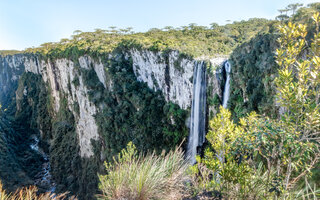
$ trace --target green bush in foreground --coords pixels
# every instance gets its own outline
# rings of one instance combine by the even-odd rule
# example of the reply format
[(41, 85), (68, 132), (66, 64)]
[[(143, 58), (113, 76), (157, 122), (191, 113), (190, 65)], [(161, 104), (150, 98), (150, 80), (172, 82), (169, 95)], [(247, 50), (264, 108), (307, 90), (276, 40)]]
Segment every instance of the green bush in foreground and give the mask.
[[(316, 13), (312, 16), (316, 26), (316, 30), (310, 46), (306, 39), (308, 26), (289, 23), (278, 28), (281, 34), (278, 40), (280, 47), (277, 51), (276, 61), (279, 66), (279, 74), (275, 81), (277, 93), (275, 97), (280, 108), (280, 118), (272, 119), (252, 113), (245, 117), (240, 119), (238, 124), (233, 122), (229, 111), (221, 107), (220, 112), (214, 119), (209, 122), (209, 130), (206, 137), (210, 145), (206, 150), (203, 158), (198, 157), (198, 166), (192, 166), (192, 173), (203, 175), (195, 178), (193, 190), (195, 194), (205, 190), (215, 190), (220, 192), (225, 199), (320, 199), (319, 177), (312, 177), (312, 172), (319, 166), (320, 152), (320, 97), (319, 93), (320, 83), (320, 35), (319, 30), (320, 14)], [(207, 177), (211, 174), (214, 178), (203, 178), (204, 173)]]
[(127, 146), (127, 148), (121, 151), (117, 158), (114, 158), (114, 163), (105, 163), (107, 171), (107, 175), (99, 175), (100, 183), (99, 187), (103, 194), (98, 197), (100, 199), (129, 199), (133, 200), (162, 199), (180, 199), (183, 195), (184, 184), (187, 177), (185, 173), (188, 165), (184, 159), (184, 155), (181, 149), (177, 148), (175, 151), (171, 151), (165, 155), (158, 156), (153, 153), (145, 156), (138, 155), (134, 145), (130, 142)]

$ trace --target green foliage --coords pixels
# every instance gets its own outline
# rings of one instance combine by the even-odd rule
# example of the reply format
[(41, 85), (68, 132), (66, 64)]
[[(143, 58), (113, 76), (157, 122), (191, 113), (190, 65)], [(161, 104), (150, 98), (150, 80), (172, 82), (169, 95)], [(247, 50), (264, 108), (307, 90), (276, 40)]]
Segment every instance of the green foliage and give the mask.
[(79, 77), (77, 76), (75, 76), (73, 82), (72, 80), (72, 84), (76, 87), (79, 87), (80, 85)]
[[(28, 173), (29, 171), (26, 172), (25, 169), (33, 170), (35, 166), (32, 164), (42, 164), (36, 159), (39, 159), (39, 156), (32, 155), (33, 152), (29, 150), (27, 145), (20, 144), (23, 142), (19, 141), (24, 138), (23, 135), (26, 132), (20, 132), (14, 129), (17, 127), (12, 127), (13, 124), (2, 116), (1, 115), (0, 124), (0, 174), (1, 180), (5, 186), (9, 191), (14, 191), (18, 187), (27, 185), (33, 183), (31, 178)], [(28, 161), (36, 161), (36, 163), (28, 163), (30, 166), (26, 165)], [(21, 149), (16, 147), (16, 144), (21, 145)], [(20, 157), (20, 155), (24, 155), (26, 157)]]
[(24, 72), (24, 68), (23, 64), (18, 65), (18, 63), (16, 67), (11, 67), (8, 65), (8, 61), (13, 61), (17, 56), (18, 60), (22, 55), (19, 54), (14, 56), (10, 55), (5, 56), (5, 57), (0, 55), (1, 68), (0, 71), (0, 101), (3, 108), (7, 110), (7, 115), (14, 116), (15, 108), (15, 102), (12, 100), (15, 100), (15, 92), (17, 89), (18, 85), (18, 81), (16, 81), (14, 76), (10, 76), (13, 75), (20, 75)]
[(103, 194), (98, 196), (99, 199), (130, 199), (134, 200), (163, 199), (180, 199), (182, 196), (184, 187), (184, 183), (186, 179), (185, 172), (187, 168), (187, 164), (184, 159), (184, 155), (180, 148), (169, 152), (165, 155), (158, 156), (154, 153), (143, 156), (142, 154), (138, 155), (136, 148), (131, 141), (129, 142), (126, 149), (124, 149), (114, 158), (112, 163), (104, 163), (108, 174), (104, 175), (99, 175), (100, 182), (99, 187)]
[[(102, 110), (95, 116), (99, 130), (100, 141), (91, 141), (95, 155), (89, 158), (80, 158), (79, 153), (79, 145), (78, 136), (75, 129), (75, 117), (70, 110), (67, 99), (60, 93), (60, 104), (58, 113), (53, 112), (53, 100), (50, 95), (51, 91), (46, 91), (46, 85), (39, 76), (31, 73), (23, 73), (16, 91), (17, 97), (17, 109), (15, 120), (25, 127), (27, 127), (40, 136), (42, 147), (46, 153), (50, 154), (51, 174), (55, 180), (57, 192), (69, 191), (73, 194), (78, 194), (80, 199), (92, 199), (97, 192), (98, 179), (97, 173), (102, 171), (102, 160), (110, 160), (131, 140), (136, 144), (139, 151), (146, 152), (150, 149), (156, 149), (159, 154), (164, 149), (168, 150), (181, 143), (188, 133), (185, 123), (187, 111), (180, 109), (178, 105), (166, 102), (160, 91), (156, 92), (148, 88), (146, 84), (137, 81), (132, 69), (132, 60), (126, 60), (122, 54), (116, 54), (121, 56), (111, 59), (105, 58), (106, 76), (113, 86), (111, 90), (105, 88), (98, 78), (94, 70), (83, 69), (79, 67), (78, 58), (72, 56), (75, 66), (75, 77), (71, 84), (80, 87), (80, 80), (88, 90), (89, 100)], [(3, 169), (12, 168), (11, 163), (3, 161), (0, 165)], [(15, 176), (23, 182), (30, 184), (33, 179), (27, 179), (20, 176)], [(80, 112), (78, 103), (74, 103), (73, 107), (76, 114)], [(11, 177), (12, 171), (10, 170), (10, 176), (5, 172), (2, 177), (9, 177), (10, 181), (16, 181)], [(34, 173), (38, 170), (34, 167), (29, 170)], [(33, 164), (40, 167), (40, 161)], [(43, 130), (41, 135), (37, 130)], [(2, 157), (7, 159), (7, 153)], [(8, 185), (6, 179), (4, 184)], [(26, 139), (31, 135), (27, 134)], [(17, 159), (13, 156), (12, 160)]]
[[(75, 121), (73, 114), (68, 108), (66, 98), (61, 98), (63, 99), (60, 103), (60, 108), (52, 125), (52, 138), (50, 148), (50, 162), (52, 170), (51, 173), (54, 178), (56, 185), (56, 192), (64, 192), (69, 191), (73, 194), (78, 194), (80, 199), (91, 199), (93, 195), (97, 193), (97, 187), (98, 183), (97, 172), (99, 172), (99, 163), (100, 165), (99, 157), (81, 158), (79, 154), (80, 149), (79, 145), (78, 136), (75, 130)], [(86, 185), (81, 183), (86, 182)]]
[[(205, 190), (213, 191), (211, 190), (219, 191), (224, 198), (249, 199), (273, 199), (279, 196), (285, 199), (289, 199), (298, 195), (305, 195), (305, 193), (298, 194), (299, 187), (294, 184), (312, 168), (317, 160), (317, 156), (314, 151), (318, 148), (311, 142), (301, 141), (299, 137), (295, 136), (294, 130), (289, 129), (284, 122), (261, 117), (254, 113), (240, 119), (239, 124), (234, 124), (231, 119), (231, 113), (227, 110), (221, 107), (220, 112), (210, 123), (210, 129), (206, 137), (211, 145), (206, 150), (203, 158), (197, 157), (198, 164), (192, 167), (191, 171), (193, 175), (193, 189), (195, 193)], [(315, 188), (314, 192), (307, 195), (319, 195), (319, 191)], [(213, 174), (213, 180), (207, 177)]]
[[(44, 131), (44, 134), (48, 134), (51, 129), (51, 122), (50, 117), (48, 112), (47, 101), (48, 101), (47, 96), (47, 91), (45, 85), (42, 80), (41, 76), (28, 72), (23, 74), (19, 80), (19, 85), (16, 91), (17, 101), (16, 99), (17, 108), (15, 116), (16, 120), (22, 125), (30, 128), (35, 130), (43, 127), (42, 131)], [(51, 135), (43, 135), (41, 136), (49, 138)]]
[[(68, 108), (66, 97), (61, 99), (59, 112), (52, 115), (52, 110), (53, 106), (51, 102), (50, 91), (46, 90), (46, 86), (41, 77), (32, 73), (23, 73), (19, 80), (19, 84), (16, 93), (17, 98), (16, 107), (17, 107), (14, 120), (10, 121), (2, 116), (0, 119), (1, 123), (0, 140), (1, 153), (0, 154), (0, 176), (4, 177), (3, 181), (6, 187), (12, 192), (16, 187), (29, 185), (34, 182), (34, 177), (41, 169), (43, 162), (42, 156), (34, 152), (30, 147), (30, 135), (35, 134), (41, 139), (39, 144), (44, 151), (50, 155), (51, 174), (55, 180), (57, 192), (61, 192), (70, 191), (79, 194), (81, 199), (91, 199), (93, 195), (97, 193), (97, 188), (98, 182), (97, 173), (99, 170), (99, 158), (82, 159), (79, 155), (79, 148), (78, 135), (76, 134), (74, 117)], [(41, 192), (46, 188), (39, 188)], [(81, 184), (84, 180), (87, 184)], [(41, 135), (38, 129), (42, 130)]]
[[(219, 114), (209, 122), (209, 131), (206, 137), (210, 145), (206, 150), (203, 158), (198, 157), (198, 165), (193, 166), (191, 170), (193, 174), (198, 174), (204, 169), (204, 175), (213, 174), (214, 178), (211, 180), (207, 178), (194, 178), (196, 187), (205, 190), (219, 190), (225, 198), (236, 199), (292, 199), (319, 198), (320, 192), (317, 185), (311, 186), (309, 182), (311, 171), (319, 164), (320, 152), (319, 132), (320, 124), (319, 100), (320, 68), (319, 28), (320, 16), (317, 12), (313, 17), (316, 27), (315, 33), (307, 52), (306, 47), (307, 27), (301, 24), (297, 25), (290, 23), (284, 26), (280, 26), (279, 31), (282, 33), (278, 40), (280, 46), (277, 50), (276, 62), (280, 66), (279, 75), (274, 82), (277, 93), (275, 98), (280, 107), (281, 117), (272, 119), (252, 113), (243, 118), (236, 124), (231, 120), (231, 113), (221, 106)], [(305, 182), (300, 181), (304, 178)]]
[[(207, 98), (207, 102), (208, 106), (210, 106), (214, 108), (214, 110), (219, 110), (219, 107), (222, 103), (220, 98), (218, 94), (214, 94), (214, 95), (215, 96), (211, 97), (213, 95), (212, 93), (213, 89), (209, 86), (207, 90), (208, 97)], [(217, 113), (210, 112), (209, 115), (209, 119), (212, 119), (215, 115)]]
[[(279, 76), (275, 81), (278, 90), (277, 99), (283, 113), (282, 120), (287, 128), (292, 130), (292, 137), (300, 142), (302, 146), (296, 146), (295, 150), (291, 152), (288, 162), (288, 166), (286, 180), (286, 187), (290, 187), (290, 184), (294, 184), (312, 168), (316, 165), (320, 156), (319, 143), (320, 117), (319, 102), (320, 70), (320, 55), (319, 40), (320, 36), (319, 29), (320, 18), (319, 13), (315, 13), (312, 18), (314, 21), (316, 29), (313, 38), (306, 54), (304, 54), (307, 43), (306, 38), (308, 34), (306, 25), (288, 23), (288, 25), (280, 27), (279, 30), (282, 34), (279, 39), (280, 47), (277, 51), (277, 63), (280, 65)], [(299, 176), (290, 183), (290, 177), (297, 170), (291, 166), (291, 157), (295, 158), (297, 156), (301, 156), (307, 159), (304, 163), (309, 165), (305, 171), (298, 172)], [(303, 53), (306, 59), (301, 59)]]
[(206, 137), (210, 145), (206, 150), (203, 158), (198, 157), (197, 160), (199, 164), (192, 167), (192, 173), (197, 174), (203, 171), (208, 175), (209, 174), (213, 175), (214, 179), (202, 178), (203, 179), (196, 178), (194, 184), (202, 190), (217, 190), (222, 194), (224, 198), (239, 199), (256, 199), (264, 198), (270, 182), (268, 175), (264, 170), (262, 162), (253, 164), (252, 155), (253, 151), (251, 151), (254, 144), (254, 138), (249, 131), (251, 128), (248, 124), (254, 124), (257, 115), (253, 113), (245, 119), (241, 119), (239, 125), (232, 122), (230, 112), (222, 107), (220, 107), (220, 112), (214, 119), (209, 122), (210, 129)]
[(132, 60), (126, 60), (123, 56), (116, 59), (111, 59), (107, 67), (113, 87), (112, 90), (106, 90), (93, 72), (92, 76), (84, 75), (84, 81), (89, 89), (90, 99), (98, 106), (103, 105), (102, 112), (97, 113), (96, 118), (100, 133), (103, 140), (104, 154), (107, 160), (111, 160), (114, 155), (122, 150), (130, 140), (134, 143), (139, 151), (146, 152), (151, 149), (156, 149), (159, 153), (164, 149), (168, 150), (181, 143), (183, 139), (187, 136), (187, 128), (185, 125), (185, 120), (187, 116), (187, 111), (182, 110), (178, 105), (166, 102), (161, 92), (157, 91), (156, 92), (149, 88), (146, 83), (138, 82), (132, 70)]
[(114, 27), (110, 30), (104, 30), (98, 29), (94, 32), (86, 32), (76, 31), (71, 39), (62, 39), (57, 43), (47, 43), (43, 44), (38, 48), (30, 48), (25, 51), (29, 53), (36, 53), (50, 58), (61, 57), (72, 57), (77, 58), (79, 55), (88, 54), (94, 57), (107, 54), (113, 52), (116, 48), (129, 49), (127, 48), (148, 49), (154, 51), (177, 50), (190, 56), (197, 56), (221, 54), (228, 54), (238, 45), (248, 40), (261, 31), (265, 31), (269, 22), (265, 19), (254, 18), (247, 21), (236, 22), (223, 26), (213, 26), (210, 28), (203, 26), (199, 26), (195, 24), (178, 28), (152, 29), (145, 33), (134, 33), (127, 30), (118, 30)]
[[(269, 24), (269, 31), (265, 32), (265, 34), (259, 34), (251, 40), (242, 44), (233, 51), (230, 56), (232, 67), (230, 91), (230, 97), (228, 107), (232, 112), (233, 118), (237, 120), (240, 118), (253, 111), (273, 117), (277, 117), (279, 112), (275, 104), (275, 98), (274, 98), (276, 89), (273, 81), (277, 75), (278, 66), (274, 58), (276, 49), (279, 47), (277, 40), (280, 34), (277, 28), (280, 22), (274, 22)], [(311, 44), (311, 39), (316, 31), (316, 27), (312, 19), (312, 14), (320, 10), (318, 3), (314, 3), (302, 8), (298, 9), (293, 16), (288, 19), (291, 21), (307, 24), (308, 33), (305, 39)]]
[[(78, 137), (75, 131), (75, 116), (71, 114), (66, 99), (61, 94), (60, 110), (54, 116), (52, 112), (52, 100), (41, 78), (27, 73), (22, 75), (19, 85), (1, 83), (0, 85), (10, 85), (10, 91), (17, 91), (17, 112), (15, 116), (17, 127), (11, 130), (10, 120), (1, 117), (0, 124), (0, 177), (6, 177), (13, 183), (31, 183), (37, 165), (41, 167), (39, 155), (34, 156), (27, 150), (22, 153), (22, 149), (28, 149), (28, 143), (23, 144), (25, 138), (41, 127), (43, 141), (50, 143), (50, 148), (43, 148), (51, 155), (52, 174), (57, 182), (57, 191), (69, 191), (80, 194), (82, 199), (90, 199), (96, 192), (98, 182), (97, 172), (102, 172), (100, 167), (102, 160), (112, 161), (112, 157), (121, 151), (129, 141), (133, 141), (140, 153), (154, 148), (158, 154), (163, 149), (171, 149), (183, 141), (187, 134), (185, 120), (188, 113), (172, 103), (166, 103), (161, 93), (149, 89), (146, 84), (138, 82), (132, 70), (132, 61), (120, 56), (109, 59), (108, 55), (123, 55), (131, 48), (160, 51), (165, 55), (172, 50), (178, 50), (185, 56), (211, 56), (217, 54), (227, 54), (236, 48), (231, 57), (233, 68), (231, 87), (230, 107), (240, 124), (233, 123), (228, 112), (222, 110), (211, 126), (208, 136), (210, 144), (198, 166), (193, 167), (194, 173), (202, 173), (202, 180), (198, 190), (212, 188), (217, 189), (229, 197), (254, 198), (286, 194), (289, 189), (314, 166), (318, 165), (316, 159), (316, 142), (312, 143), (309, 135), (315, 133), (310, 127), (315, 127), (318, 119), (318, 94), (310, 90), (318, 91), (318, 86), (311, 85), (319, 80), (314, 78), (308, 79), (304, 87), (299, 81), (310, 75), (317, 76), (318, 57), (314, 57), (310, 62), (299, 61), (302, 52), (298, 53), (293, 63), (300, 66), (292, 68), (292, 74), (280, 74), (277, 84), (271, 84), (276, 74), (276, 66), (273, 52), (276, 48), (275, 22), (262, 19), (252, 19), (222, 26), (213, 23), (210, 28), (193, 24), (179, 28), (153, 29), (145, 33), (132, 33), (131, 29), (117, 30), (114, 26), (107, 30), (98, 29), (94, 32), (75, 31), (71, 39), (63, 39), (58, 43), (47, 43), (38, 48), (29, 49), (23, 53), (34, 53), (45, 59), (68, 58), (74, 61), (77, 74), (72, 82), (76, 87), (80, 86), (80, 74), (89, 92), (89, 100), (102, 110), (95, 116), (98, 124), (100, 137), (99, 141), (91, 141), (95, 155), (89, 159), (80, 158), (79, 153)], [(95, 59), (107, 60), (105, 64), (108, 80), (113, 86), (112, 90), (106, 90), (93, 70), (79, 69), (78, 57), (82, 55), (89, 55)], [(245, 118), (246, 113), (255, 110), (275, 118), (278, 113), (274, 106), (274, 90), (277, 85), (279, 93), (288, 92), (284, 97), (278, 96), (278, 100), (291, 104), (285, 110), (285, 114), (280, 122), (254, 115)], [(320, 7), (317, 2), (306, 8), (299, 9), (292, 7), (294, 16), (288, 20), (304, 20)], [(10, 118), (15, 110), (15, 105), (8, 104), (15, 96), (14, 92), (7, 93), (2, 86), (1, 100)], [(318, 24), (309, 26), (307, 35), (298, 35), (295, 41), (310, 39), (317, 30)], [(218, 96), (210, 96), (208, 103), (217, 107), (220, 101)], [(289, 55), (293, 44), (289, 44), (289, 52), (278, 50), (279, 55)], [(318, 39), (312, 46), (318, 56)], [(183, 71), (178, 60), (174, 65), (178, 70)], [(214, 173), (218, 179), (212, 180), (206, 176)], [(79, 105), (74, 103), (74, 110), (79, 114)], [(304, 78), (294, 75), (297, 71), (302, 72)], [(33, 163), (32, 167), (23, 170), (27, 163)], [(14, 54), (19, 52), (2, 52), (1, 55)], [(14, 129), (22, 125), (27, 131)], [(284, 28), (285, 32), (290, 32), (291, 28)], [(26, 88), (28, 96), (23, 96)], [(283, 91), (279, 89), (288, 84)], [(0, 80), (10, 81), (4, 77)], [(5, 180), (6, 185), (12, 184)], [(140, 163), (139, 166), (149, 166)], [(139, 162), (145, 160), (137, 158)], [(17, 174), (12, 173), (13, 169)]]
[[(11, 108), (15, 108), (15, 105), (0, 115), (0, 176), (6, 188), (11, 192), (21, 186), (26, 186), (32, 184), (35, 179), (37, 172), (39, 172), (44, 161), (42, 155), (41, 155), (30, 148), (31, 141), (29, 136), (40, 134), (35, 129), (40, 128), (38, 127), (45, 124), (47, 125), (46, 111), (39, 107), (39, 105), (46, 105), (43, 101), (46, 97), (45, 87), (41, 86), (41, 77), (30, 73), (26, 73), (21, 76), (16, 94), (17, 98), (17, 111), (13, 117)], [(39, 118), (40, 113), (43, 113), (45, 117)], [(26, 92), (31, 96), (24, 96)], [(46, 137), (46, 133), (44, 133), (43, 137)], [(39, 189), (43, 192), (43, 187)], [(48, 129), (44, 128), (42, 129), (45, 131)]]
[(0, 56), (5, 56), (10, 55), (21, 54), (22, 52), (23, 51), (13, 50), (0, 50)]
[(232, 73), (231, 74), (229, 107), (233, 114), (233, 119), (238, 119), (245, 116), (248, 112), (255, 111), (259, 113), (264, 113), (270, 116), (277, 116), (277, 111), (274, 105), (274, 89), (273, 80), (276, 72), (277, 66), (274, 60), (274, 52), (277, 46), (276, 41), (277, 36), (273, 33), (266, 33), (268, 34), (259, 35), (249, 42), (242, 45), (231, 54)]
[(172, 145), (170, 145), (170, 148), (173, 148), (173, 145), (177, 145), (182, 142), (182, 140), (186, 137), (188, 133), (188, 129), (185, 126), (185, 121), (187, 117), (187, 111), (186, 111), (182, 109), (176, 104), (171, 103), (169, 102), (164, 106), (163, 111), (166, 115), (166, 119), (170, 120), (171, 121), (170, 125), (164, 126), (164, 131), (165, 137), (170, 138)]

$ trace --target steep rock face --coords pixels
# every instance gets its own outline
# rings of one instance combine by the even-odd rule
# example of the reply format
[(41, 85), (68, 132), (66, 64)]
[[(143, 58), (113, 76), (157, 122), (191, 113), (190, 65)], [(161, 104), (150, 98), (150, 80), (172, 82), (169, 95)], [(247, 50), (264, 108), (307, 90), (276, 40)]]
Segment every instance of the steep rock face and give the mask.
[[(89, 99), (88, 91), (77, 65), (79, 63), (80, 68), (86, 70), (94, 70), (99, 80), (105, 88), (112, 90), (112, 81), (107, 79), (103, 63), (100, 58), (97, 62), (89, 56), (82, 56), (78, 58), (77, 63), (69, 59), (61, 58), (53, 60), (48, 59), (44, 60), (37, 56), (31, 55), (16, 55), (1, 57), (1, 78), (0, 78), (2, 97), (10, 91), (10, 85), (16, 85), (20, 75), (25, 71), (40, 75), (49, 88), (50, 94), (52, 100), (53, 114), (59, 111), (61, 99), (66, 99), (69, 109), (76, 118), (76, 131), (78, 135), (80, 148), (80, 155), (83, 157), (89, 157), (93, 155), (90, 139), (97, 140), (99, 136), (97, 126), (94, 117), (100, 108), (93, 104)], [(127, 55), (127, 59), (132, 58), (132, 67), (138, 81), (147, 83), (148, 87), (154, 90), (160, 90), (163, 94), (167, 102), (172, 102), (177, 104), (183, 109), (187, 109), (191, 107), (193, 92), (193, 73), (195, 64), (200, 61), (190, 59), (182, 56), (176, 51), (172, 51), (166, 54), (159, 52), (154, 52), (147, 50), (141, 50), (131, 49)], [(222, 79), (220, 65), (227, 59), (224, 57), (210, 58), (211, 65), (215, 66), (212, 74), (208, 78), (208, 84), (211, 94), (217, 94), (220, 98), (222, 94), (221, 83)], [(209, 112), (215, 108), (209, 106)]]
[[(80, 155), (83, 157), (89, 157), (93, 155), (91, 144), (91, 139), (97, 140), (99, 135), (94, 116), (99, 111), (99, 107), (95, 106), (89, 99), (88, 90), (84, 83), (83, 77), (73, 60), (62, 58), (51, 60), (46, 60), (34, 55), (15, 55), (9, 56), (1, 57), (1, 90), (3, 98), (9, 98), (6, 94), (10, 91), (15, 91), (16, 88), (9, 88), (13, 85), (17, 85), (20, 75), (24, 72), (29, 72), (40, 75), (49, 88), (50, 96), (52, 100), (53, 114), (58, 113), (61, 101), (66, 99), (69, 109), (76, 118), (76, 131), (78, 135), (80, 148)], [(191, 104), (193, 84), (192, 82), (193, 70), (196, 61), (184, 58), (179, 58), (179, 53), (175, 51), (170, 52), (168, 56), (164, 56), (163, 54), (145, 50), (144, 51), (132, 50), (128, 56), (132, 58), (133, 64), (133, 69), (138, 81), (146, 82), (151, 89), (157, 90), (161, 90), (165, 97), (166, 101), (176, 103), (183, 109), (190, 108)], [(112, 81), (107, 82), (104, 65), (101, 61), (97, 62), (88, 56), (82, 56), (77, 59), (81, 69), (88, 70), (94, 70), (99, 80), (105, 88), (112, 90)]]
[[(184, 109), (187, 109), (191, 107), (193, 92), (193, 76), (195, 65), (204, 60), (208, 61), (207, 65), (211, 66), (209, 69), (210, 71), (207, 77), (207, 84), (209, 87), (207, 93), (211, 94), (211, 96), (217, 95), (221, 100), (222, 98), (223, 88), (225, 76), (224, 78), (223, 64), (228, 58), (228, 56), (218, 55), (215, 57), (200, 57), (193, 60), (189, 58), (181, 56), (178, 51), (172, 51), (165, 55), (160, 52), (154, 52), (146, 50), (140, 51), (134, 49), (130, 51), (133, 62), (133, 68), (138, 81), (146, 82), (151, 89), (157, 90), (161, 90), (165, 97), (166, 101), (174, 102)], [(209, 106), (209, 112), (217, 112), (214, 106)]]
[(141, 81), (146, 82), (151, 89), (157, 90), (161, 90), (166, 100), (178, 104), (181, 108), (186, 109), (190, 107), (192, 98), (193, 82), (193, 72), (195, 64), (197, 61), (179, 57), (179, 52), (175, 51), (171, 51), (166, 55), (160, 52), (154, 52), (146, 50), (140, 51), (134, 49), (130, 51), (133, 62), (133, 66), (134, 72), (140, 82)]
[[(97, 126), (95, 121), (94, 116), (99, 110), (89, 99), (88, 90), (84, 83), (83, 77), (75, 67), (75, 63), (73, 61), (66, 59), (42, 60), (35, 56), (22, 57), (22, 62), (25, 67), (25, 71), (40, 74), (43, 78), (44, 82), (48, 84), (53, 102), (53, 108), (56, 114), (59, 111), (61, 98), (67, 99), (69, 109), (76, 118), (76, 131), (78, 135), (80, 148), (80, 155), (83, 157), (89, 157), (93, 155), (91, 144), (91, 139), (97, 140), (99, 135)], [(167, 102), (172, 102), (178, 104), (182, 109), (187, 109), (191, 107), (193, 85), (192, 81), (194, 64), (198, 61), (183, 58), (179, 58), (179, 53), (175, 51), (170, 52), (168, 56), (164, 56), (163, 54), (145, 50), (140, 51), (133, 49), (129, 55), (133, 62), (133, 69), (138, 81), (146, 82), (149, 88), (162, 91)], [(106, 82), (106, 76), (104, 66), (101, 61), (95, 62), (90, 56), (80, 56), (78, 61), (81, 68), (87, 70), (93, 69), (99, 80), (105, 88), (112, 89), (112, 82)], [(76, 110), (74, 104), (78, 104), (78, 111)], [(76, 83), (72, 82), (76, 79)]]
[[(22, 186), (26, 186), (34, 183), (36, 174), (34, 172), (41, 170), (41, 166), (43, 162), (43, 157), (33, 150), (30, 145), (29, 136), (34, 133), (30, 128), (24, 125), (30, 122), (28, 119), (23, 121), (18, 120), (14, 121), (16, 106), (15, 102), (28, 95), (27, 87), (23, 87), (21, 90), (21, 94), (17, 95), (18, 83), (20, 80), (24, 71), (24, 63), (26, 55), (17, 54), (19, 55), (0, 57), (0, 134), (0, 175), (1, 181), (8, 190), (12, 191)], [(39, 191), (44, 191), (43, 188), (39, 187)], [(22, 106), (18, 107), (21, 111)]]
[(225, 83), (225, 79), (226, 79), (223, 64), (227, 61), (228, 57), (226, 56), (216, 56), (218, 57), (210, 58), (209, 61), (211, 66), (208, 70), (207, 83), (207, 96), (208, 114), (208, 118), (210, 119), (216, 115), (218, 111), (219, 107), (222, 103), (223, 92)]
[[(53, 101), (53, 107), (56, 113), (59, 111), (61, 98), (67, 99), (68, 108), (72, 112), (76, 119), (76, 131), (78, 135), (80, 148), (80, 155), (83, 157), (89, 157), (93, 155), (93, 152), (91, 146), (91, 139), (98, 140), (98, 128), (95, 121), (94, 116), (97, 112), (97, 109), (89, 99), (87, 95), (88, 91), (85, 85), (82, 77), (76, 69), (73, 61), (66, 59), (57, 59), (53, 61), (47, 60), (49, 61), (39, 60), (37, 57), (25, 58), (25, 71), (41, 75), (45, 83), (48, 83)], [(92, 67), (99, 73), (100, 79), (105, 86), (105, 83), (102, 63), (94, 63), (90, 57), (83, 56), (79, 58), (80, 67), (84, 69), (88, 70)], [(78, 84), (71, 84), (75, 78), (78, 78)], [(78, 104), (78, 107), (73, 105)]]
[(7, 107), (10, 103), (12, 100), (13, 95), (17, 87), (18, 81), (20, 76), (24, 71), (24, 62), (25, 56), (20, 54), (12, 56), (10, 55), (4, 57), (0, 56), (0, 101), (3, 107)]
[[(132, 49), (125, 52), (112, 54), (99, 58), (95, 58), (85, 55), (74, 58), (45, 58), (41, 56), (28, 54), (0, 57), (0, 92), (1, 102), (10, 102), (18, 106), (17, 110), (21, 111), (26, 108), (20, 103), (15, 104), (15, 102), (28, 102), (29, 105), (38, 107), (37, 112), (44, 110), (50, 120), (37, 117), (32, 123), (37, 123), (42, 120), (39, 126), (35, 126), (48, 142), (51, 154), (53, 147), (53, 175), (57, 182), (57, 191), (60, 188), (69, 190), (76, 194), (79, 190), (88, 195), (83, 199), (90, 199), (98, 182), (91, 177), (96, 176), (100, 162), (106, 159), (106, 154), (115, 155), (128, 141), (133, 140), (140, 144), (140, 148), (144, 148), (146, 142), (155, 145), (161, 140), (161, 148), (165, 148), (163, 144), (174, 144), (179, 143), (181, 137), (185, 137), (187, 132), (184, 124), (192, 102), (193, 94), (193, 76), (195, 65), (201, 62), (201, 59), (193, 59), (180, 55), (178, 51), (163, 52)], [(216, 95), (222, 96), (221, 83), (223, 78), (219, 67), (215, 67), (207, 78), (207, 97), (211, 98)], [(75, 164), (79, 167), (68, 174), (59, 177), (64, 168), (74, 168)], [(60, 159), (58, 147), (64, 149), (74, 149)], [(32, 94), (32, 84), (41, 82), (41, 90)], [(217, 66), (221, 64), (221, 58), (211, 59), (211, 66)], [(127, 121), (120, 136), (117, 131), (124, 123), (123, 118)], [(40, 94), (47, 95), (34, 102), (35, 95)], [(30, 83), (33, 77), (40, 78), (36, 82)], [(89, 181), (88, 185), (81, 185), (84, 180)], [(160, 115), (162, 120), (154, 122)], [(24, 81), (19, 81), (20, 77), (25, 77)], [(149, 144), (149, 149), (157, 147)], [(126, 135), (127, 129), (133, 132)], [(36, 106), (35, 102), (45, 105)], [(214, 109), (209, 104), (208, 109)], [(61, 113), (67, 115), (61, 118)], [(16, 90), (19, 82), (19, 91)], [(179, 111), (180, 107), (185, 111)], [(50, 123), (50, 127), (44, 126)], [(126, 136), (126, 140), (120, 138)], [(63, 165), (59, 168), (63, 159)], [(138, 122), (141, 118), (143, 123)]]

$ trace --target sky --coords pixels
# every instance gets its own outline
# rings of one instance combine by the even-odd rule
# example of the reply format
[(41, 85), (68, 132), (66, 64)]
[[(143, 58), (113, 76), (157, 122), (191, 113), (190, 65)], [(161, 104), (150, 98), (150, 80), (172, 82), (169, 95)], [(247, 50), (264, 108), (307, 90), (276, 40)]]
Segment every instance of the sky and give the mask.
[(230, 22), (245, 20), (255, 17), (273, 19), (279, 14), (278, 10), (283, 8), (292, 3), (302, 3), (306, 5), (310, 3), (317, 2), (317, 0), (0, 0), (0, 50), (22, 50), (29, 47), (36, 47), (45, 42), (56, 42), (63, 38), (69, 38), (75, 30), (88, 31), (93, 31), (97, 28), (106, 29), (111, 26), (115, 26), (119, 28), (133, 27), (135, 32), (143, 32), (153, 28), (162, 28), (166, 26), (180, 27), (193, 23), (206, 26), (214, 22), (222, 25)]

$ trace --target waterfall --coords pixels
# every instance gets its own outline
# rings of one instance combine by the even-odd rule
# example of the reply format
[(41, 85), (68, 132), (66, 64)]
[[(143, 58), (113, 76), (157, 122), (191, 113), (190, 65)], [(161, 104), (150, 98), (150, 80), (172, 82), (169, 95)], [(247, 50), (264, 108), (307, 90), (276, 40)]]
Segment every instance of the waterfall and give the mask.
[(223, 107), (226, 108), (227, 108), (227, 104), (229, 99), (230, 93), (229, 88), (230, 90), (230, 78), (231, 66), (229, 62), (227, 60), (224, 65), (226, 73), (226, 81), (223, 94)]
[[(197, 152), (198, 147), (202, 146), (205, 140), (205, 130), (206, 108), (206, 68), (204, 62), (197, 62), (194, 67), (193, 84), (194, 88), (193, 89), (193, 95), (191, 112), (190, 131), (189, 137), (188, 139), (187, 158), (191, 164), (195, 164), (197, 159), (195, 159)], [(223, 107), (226, 109), (230, 94), (230, 79), (231, 65), (227, 60), (224, 65), (226, 73), (226, 81), (223, 94)], [(222, 155), (218, 156), (222, 158)]]
[[(226, 108), (227, 108), (227, 106), (230, 94), (230, 79), (231, 65), (227, 60), (224, 65), (225, 70), (226, 74), (226, 80), (223, 95), (223, 107)], [(225, 158), (224, 155), (225, 154), (224, 151), (222, 151), (216, 154), (221, 164), (224, 163)], [(219, 174), (216, 174), (216, 181), (218, 181), (219, 182), (221, 177), (220, 176)]]
[(206, 66), (204, 62), (197, 62), (194, 67), (193, 84), (193, 95), (191, 113), (190, 132), (188, 140), (187, 157), (191, 164), (195, 164), (197, 159), (195, 159), (197, 152), (197, 147), (202, 146), (205, 140), (205, 129), (206, 107)]

